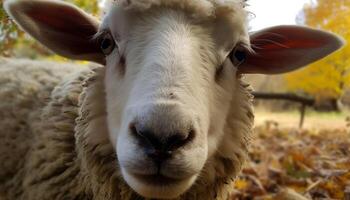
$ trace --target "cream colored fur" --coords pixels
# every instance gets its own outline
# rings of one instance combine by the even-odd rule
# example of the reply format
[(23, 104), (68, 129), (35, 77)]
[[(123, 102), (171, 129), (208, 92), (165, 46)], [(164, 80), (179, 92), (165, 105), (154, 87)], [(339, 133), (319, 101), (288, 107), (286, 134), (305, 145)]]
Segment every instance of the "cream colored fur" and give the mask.
[[(99, 137), (98, 140), (90, 141), (92, 135), (107, 131), (103, 88), (104, 68), (98, 67), (93, 70), (85, 67), (70, 65), (65, 66), (47, 62), (38, 62), (22, 60), (0, 59), (0, 82), (7, 83), (1, 87), (0, 93), (1, 99), (0, 125), (1, 129), (0, 135), (2, 144), (0, 150), (1, 176), (0, 189), (1, 199), (8, 200), (66, 199), (123, 200), (131, 200), (138, 196), (125, 184), (119, 170), (113, 147), (107, 138)], [(235, 96), (239, 94), (231, 104), (230, 112), (225, 130), (225, 135), (221, 147), (213, 157), (209, 159), (200, 177), (192, 188), (178, 199), (201, 199), (205, 200), (220, 199), (227, 199), (232, 187), (232, 182), (239, 171), (246, 156), (253, 118), (250, 95), (245, 84), (238, 80)]]
[[(233, 0), (119, 0), (111, 1), (101, 24), (77, 7), (55, 0), (7, 0), (4, 5), (6, 9), (19, 25), (35, 38), (58, 53), (68, 57), (95, 61), (105, 65), (88, 68), (52, 64), (29, 61), (0, 60), (0, 190), (1, 200), (47, 200), (58, 199), (77, 200), (81, 199), (104, 200), (163, 199), (186, 200), (229, 200), (233, 183), (247, 156), (254, 118), (250, 89), (241, 79), (241, 73), (279, 73), (291, 71), (325, 56), (341, 47), (342, 41), (335, 35), (312, 29), (289, 26), (273, 27), (249, 36), (243, 1)], [(65, 15), (52, 16), (52, 11), (62, 11)], [(256, 54), (250, 52), (250, 37)], [(299, 41), (308, 41), (315, 46), (303, 45)], [(278, 42), (292, 46), (285, 47)]]
[[(240, 103), (246, 94), (236, 88), (239, 83), (235, 66), (226, 57), (237, 43), (244, 43), (243, 38), (247, 38), (243, 24), (239, 17), (234, 17), (235, 20), (226, 21), (218, 16), (218, 20), (208, 19), (195, 23), (189, 20), (185, 13), (167, 8), (151, 8), (149, 12), (138, 12), (129, 14), (127, 23), (132, 27), (126, 27), (128, 33), (127, 42), (119, 41), (120, 46), (106, 60), (107, 71), (105, 80), (107, 107), (107, 117), (109, 136), (116, 150), (123, 177), (132, 188), (142, 195), (147, 196), (157, 195), (157, 197), (176, 196), (188, 190), (193, 184), (197, 185), (204, 179), (208, 178), (204, 184), (215, 183), (220, 173), (222, 179), (231, 178), (238, 173), (244, 153), (239, 147), (243, 136), (248, 135), (250, 130), (245, 133), (240, 133), (246, 128), (240, 128), (240, 123), (247, 126), (251, 125), (249, 120), (243, 123), (236, 120), (227, 122), (232, 101), (238, 100), (234, 104)], [(169, 176), (181, 176), (186, 177), (181, 184), (171, 187), (158, 187), (145, 184), (134, 178), (130, 169), (135, 169), (136, 173), (148, 173), (147, 170), (152, 171), (152, 165), (148, 163), (142, 149), (137, 146), (130, 135), (128, 129), (134, 118), (149, 119), (160, 129), (165, 126), (172, 127), (174, 121), (181, 125), (190, 120), (196, 127), (197, 136), (189, 148), (180, 149), (169, 165), (165, 165), (163, 173)], [(119, 55), (124, 55), (127, 61), (126, 72), (120, 79), (119, 65)], [(224, 126), (233, 123), (240, 129), (228, 136), (232, 132), (224, 130)], [(223, 63), (223, 72), (215, 79), (216, 69)], [(111, 23), (105, 23), (101, 29), (114, 26), (114, 20), (108, 20)], [(159, 110), (156, 116), (148, 116), (149, 110)], [(240, 118), (247, 117), (234, 108)], [(175, 101), (168, 97), (172, 93), (176, 96)], [(225, 31), (221, 31), (220, 27), (228, 27)], [(174, 113), (173, 117), (168, 117), (168, 113)], [(113, 14), (106, 18), (113, 19)], [(209, 170), (203, 171), (203, 166)], [(228, 144), (223, 145), (223, 141)]]
[(202, 0), (198, 1), (178, 0), (119, 0), (113, 1), (115, 0), (110, 0), (106, 2), (106, 9), (110, 8), (111, 5), (115, 4), (120, 7), (121, 6), (125, 8), (125, 9), (143, 11), (156, 7), (161, 7), (174, 8), (191, 11), (194, 15), (205, 18), (209, 17), (213, 17), (215, 18), (218, 13), (223, 12), (243, 12), (242, 8), (246, 4), (241, 0)]
[[(48, 68), (37, 62), (23, 61), (17, 69), (14, 65), (15, 61), (5, 59), (2, 69), (10, 73), (0, 73), (0, 81), (6, 79), (5, 74), (10, 74), (11, 79), (8, 84), (1, 86), (0, 98), (10, 94), (10, 98), (1, 105), (0, 126), (4, 131), (0, 135), (4, 140), (0, 162), (4, 163), (4, 179), (0, 184), (0, 191), (4, 199), (43, 200), (60, 199), (131, 200), (137, 198), (143, 199), (138, 195), (180, 200), (202, 199), (207, 200), (224, 200), (229, 199), (233, 181), (241, 169), (246, 157), (253, 124), (252, 98), (248, 86), (241, 81), (241, 77), (227, 56), (238, 43), (249, 46), (249, 40), (246, 24), (246, 15), (241, 1), (199, 1), (171, 0), (167, 1), (140, 0), (136, 1), (117, 1), (110, 7), (100, 29), (110, 28), (113, 35), (117, 38), (117, 29), (115, 25), (117, 12), (127, 12), (124, 28), (119, 33), (122, 37), (113, 53), (106, 57), (106, 67), (100, 67), (80, 69), (76, 67)], [(154, 186), (141, 183), (130, 175), (128, 166), (134, 165), (133, 169), (141, 171), (152, 170), (152, 166), (144, 154), (131, 138), (127, 128), (134, 118), (146, 119), (152, 109), (160, 111), (150, 120), (159, 128), (184, 124), (191, 121), (196, 130), (196, 137), (187, 147), (179, 149), (170, 161), (163, 165), (162, 174), (184, 179), (180, 184), (169, 186)], [(122, 55), (126, 57), (128, 67), (124, 75), (120, 71), (120, 60)], [(27, 80), (40, 85), (35, 76), (40, 76), (43, 89), (39, 88), (33, 90)], [(10, 102), (17, 93), (22, 95), (18, 104)], [(17, 107), (25, 114), (19, 116), (15, 115)], [(222, 64), (222, 72), (216, 76), (217, 68)], [(21, 72), (28, 67), (29, 73)], [(169, 98), (169, 94), (174, 95), (173, 99)], [(25, 86), (18, 86), (25, 82)]]

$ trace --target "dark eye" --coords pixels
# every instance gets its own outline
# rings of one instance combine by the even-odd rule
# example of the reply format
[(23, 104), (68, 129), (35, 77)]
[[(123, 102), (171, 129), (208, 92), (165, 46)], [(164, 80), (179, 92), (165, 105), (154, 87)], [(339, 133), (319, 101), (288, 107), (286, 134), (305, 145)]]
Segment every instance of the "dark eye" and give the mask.
[(111, 34), (109, 33), (105, 33), (99, 40), (99, 44), (102, 51), (105, 55), (109, 55), (114, 49), (116, 45), (115, 46), (115, 42)]
[(232, 61), (235, 66), (238, 66), (245, 62), (247, 55), (246, 56), (246, 51), (242, 48), (240, 47), (236, 47), (233, 51), (231, 55), (231, 57), (230, 55)]

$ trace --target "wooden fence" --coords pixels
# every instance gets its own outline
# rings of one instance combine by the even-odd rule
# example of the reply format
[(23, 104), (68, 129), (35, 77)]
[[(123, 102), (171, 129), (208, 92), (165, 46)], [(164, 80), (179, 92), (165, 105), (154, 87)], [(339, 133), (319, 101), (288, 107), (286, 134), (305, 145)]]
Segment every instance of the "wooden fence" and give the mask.
[(285, 93), (271, 93), (257, 92), (253, 92), (255, 99), (268, 100), (279, 100), (290, 101), (298, 103), (301, 105), (300, 108), (300, 115), (299, 128), (302, 128), (304, 123), (305, 118), (305, 114), (307, 106), (311, 106), (310, 107), (314, 106), (315, 102), (316, 101), (312, 98), (309, 98), (296, 95), (297, 94)]

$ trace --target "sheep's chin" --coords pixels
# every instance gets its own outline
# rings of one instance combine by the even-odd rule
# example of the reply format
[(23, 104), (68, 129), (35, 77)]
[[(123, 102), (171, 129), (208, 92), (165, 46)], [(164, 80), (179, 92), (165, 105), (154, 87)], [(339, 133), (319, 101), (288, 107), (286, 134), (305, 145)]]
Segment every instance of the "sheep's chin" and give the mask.
[(122, 174), (127, 184), (137, 193), (142, 196), (146, 198), (165, 199), (173, 199), (178, 197), (187, 191), (194, 183), (197, 177), (196, 175), (189, 178), (188, 179), (178, 180), (176, 182), (172, 183), (163, 184), (155, 185), (145, 182), (137, 178), (136, 176), (129, 173), (124, 169), (122, 169)]

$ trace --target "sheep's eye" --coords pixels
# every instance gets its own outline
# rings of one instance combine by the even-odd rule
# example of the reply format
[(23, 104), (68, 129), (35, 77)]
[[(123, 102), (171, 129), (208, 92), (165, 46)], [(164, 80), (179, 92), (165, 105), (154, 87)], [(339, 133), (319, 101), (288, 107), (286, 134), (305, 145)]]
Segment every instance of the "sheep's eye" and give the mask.
[(103, 35), (99, 40), (99, 44), (102, 51), (105, 55), (109, 55), (114, 49), (116, 45), (115, 46), (115, 42), (111, 34), (109, 33), (107, 33)]
[(231, 59), (234, 65), (237, 66), (238, 66), (245, 62), (247, 55), (246, 56), (246, 51), (243, 49), (239, 47), (236, 47), (233, 51), (231, 55)]

